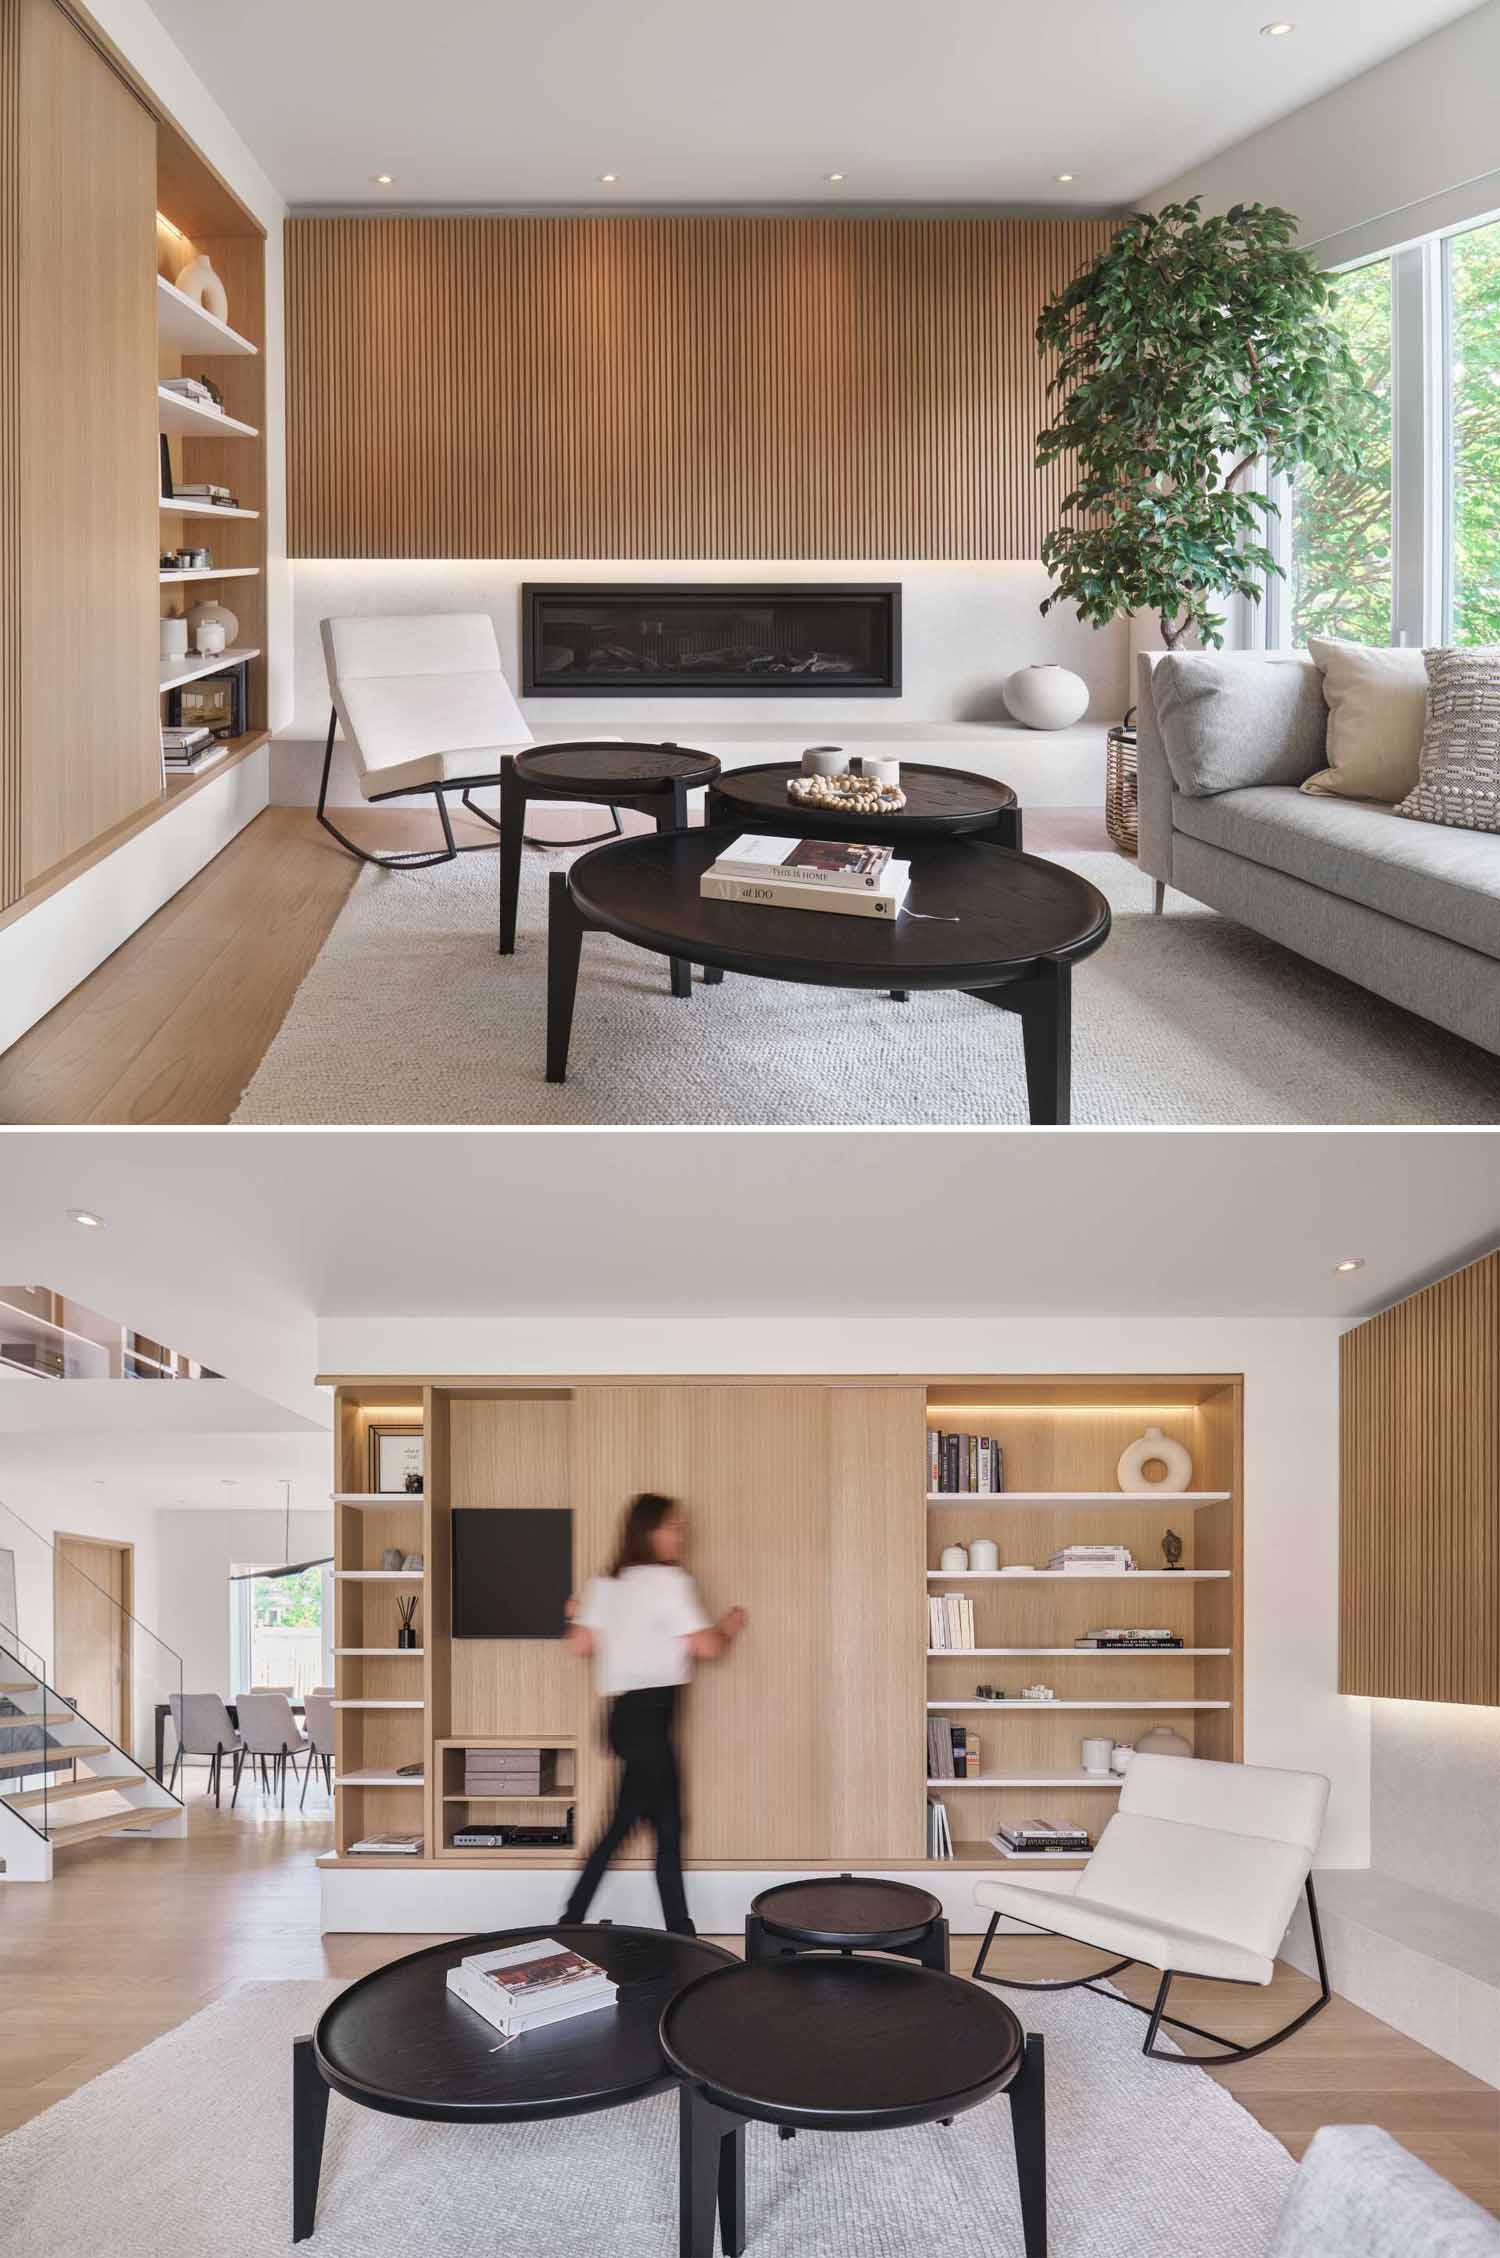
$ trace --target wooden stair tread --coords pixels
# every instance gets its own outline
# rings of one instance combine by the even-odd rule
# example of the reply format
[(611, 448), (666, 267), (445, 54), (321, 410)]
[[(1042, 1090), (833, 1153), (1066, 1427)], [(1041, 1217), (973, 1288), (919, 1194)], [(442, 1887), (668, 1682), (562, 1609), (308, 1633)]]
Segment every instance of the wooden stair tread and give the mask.
[(0, 1681), (0, 1695), (8, 1695), (16, 1693), (28, 1693), (36, 1691), (41, 1681), (33, 1679), (18, 1681)]
[(75, 1822), (47, 1829), (48, 1839), (56, 1849), (131, 1827), (149, 1827), (174, 1816), (174, 1809), (129, 1810), (105, 1817)]
[(136, 1776), (121, 1776), (120, 1778), (96, 1777), (59, 1783), (43, 1788), (22, 1791), (0, 1792), (0, 1802), (12, 1808), (21, 1809), (61, 1800), (100, 1796), (121, 1791), (138, 1784)]
[(66, 1709), (38, 1712), (23, 1712), (12, 1715), (0, 1715), (0, 1731), (30, 1726), (40, 1726), (49, 1727), (82, 1722), (76, 1711)]
[(117, 1753), (108, 1743), (100, 1741), (74, 1744), (0, 1754), (0, 1770), (40, 1770), (50, 1764), (65, 1763), (77, 1758)]

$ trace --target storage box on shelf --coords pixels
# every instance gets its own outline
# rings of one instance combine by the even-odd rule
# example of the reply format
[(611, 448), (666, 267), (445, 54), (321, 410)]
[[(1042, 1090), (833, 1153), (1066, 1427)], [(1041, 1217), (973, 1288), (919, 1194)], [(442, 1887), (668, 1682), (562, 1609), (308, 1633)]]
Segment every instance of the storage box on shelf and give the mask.
[[(435, 1743), (435, 1803), (440, 1857), (469, 1863), (490, 1861), (521, 1863), (533, 1862), (540, 1849), (574, 1848), (577, 1832), (573, 1819), (578, 1793), (578, 1752), (576, 1743), (529, 1736), (502, 1736), (471, 1733), (459, 1739)], [(524, 1788), (497, 1781), (494, 1792), (470, 1792), (475, 1767), (469, 1765), (470, 1752), (504, 1752), (519, 1759), (537, 1753), (536, 1793), (528, 1772)], [(568, 1846), (464, 1847), (453, 1839), (462, 1830), (511, 1827), (567, 1831), (573, 1839)]]
[[(993, 1494), (927, 1493), (928, 1592), (962, 1592), (973, 1606), (975, 1646), (970, 1650), (927, 1649), (927, 1710), (979, 1731), (981, 1759), (974, 1779), (927, 1784), (929, 1796), (946, 1797), (959, 1861), (989, 1864), (998, 1856), (989, 1838), (1000, 1821), (1030, 1818), (1086, 1826), (1096, 1840), (1121, 1782), (1081, 1774), (1079, 1745), (1085, 1736), (1132, 1742), (1155, 1724), (1169, 1725), (1202, 1756), (1240, 1758), (1240, 1383), (1233, 1378), (1162, 1377), (1036, 1382), (963, 1383), (928, 1389), (927, 1416), (931, 1431), (992, 1436), (1003, 1451), (1003, 1490)], [(1151, 1424), (1188, 1449), (1194, 1467), (1189, 1492), (1121, 1491), (1116, 1472), (1121, 1454)], [(1125, 1575), (1044, 1569), (1051, 1555), (1080, 1544), (1128, 1546), (1138, 1569)], [(1182, 1647), (1101, 1652), (1074, 1643), (1106, 1624), (1128, 1630), (1163, 1628), (1182, 1638)], [(1000, 1570), (960, 1573), (941, 1568), (943, 1550), (978, 1538), (997, 1544)], [(1161, 1542), (1169, 1526), (1182, 1541), (1179, 1565), (1168, 1569)], [(1053, 1689), (1054, 1701), (1021, 1699), (1022, 1688), (1038, 1681)], [(992, 1685), (1004, 1700), (977, 1697), (978, 1684)], [(1017, 1564), (1045, 1571), (1032, 1576), (1003, 1573)]]

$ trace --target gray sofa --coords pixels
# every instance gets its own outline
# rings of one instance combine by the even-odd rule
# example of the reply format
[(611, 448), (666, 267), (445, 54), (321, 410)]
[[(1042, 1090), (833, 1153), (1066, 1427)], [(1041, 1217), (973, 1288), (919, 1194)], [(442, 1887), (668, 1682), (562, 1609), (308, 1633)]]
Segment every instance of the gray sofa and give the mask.
[(1500, 2258), (1500, 2224), (1380, 2129), (1365, 2125), (1324, 2126), (1315, 2134), (1298, 2169), (1266, 2258)]
[[(1297, 787), (1325, 763), (1321, 677), (1305, 656), (1194, 655), (1192, 666), (1157, 679), (1164, 653), (1140, 657), (1138, 694), (1139, 864), (1157, 883), (1157, 909), (1172, 887), (1493, 1053), (1500, 1053), (1500, 835), (1410, 820), (1375, 802), (1303, 794)], [(1193, 677), (1192, 701), (1185, 708), (1180, 687), (1184, 672)]]

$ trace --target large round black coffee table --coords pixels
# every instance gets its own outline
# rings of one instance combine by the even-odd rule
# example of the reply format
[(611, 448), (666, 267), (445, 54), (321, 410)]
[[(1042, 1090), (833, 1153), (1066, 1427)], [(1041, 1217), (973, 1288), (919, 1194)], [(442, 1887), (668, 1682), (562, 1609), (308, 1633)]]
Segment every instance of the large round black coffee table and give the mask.
[(1026, 2258), (1046, 2258), (1046, 2183), (1043, 2043), (1027, 2035), (1011, 2010), (964, 1979), (890, 1959), (816, 1956), (745, 1964), (705, 1975), (676, 1995), (661, 2017), (662, 2052), (680, 2077), (680, 2258), (712, 2258), (715, 2207), (726, 2258), (738, 2258), (747, 2241), (743, 2130), (752, 2119), (787, 2129), (841, 2132), (891, 2130), (949, 2119), (1002, 2091), (1009, 2093)]
[[(694, 1939), (606, 1923), (519, 1928), (431, 1947), (400, 1959), (353, 1983), (325, 2010), (312, 2035), (293, 2041), (293, 2241), (313, 2234), (330, 2089), (371, 2110), (399, 2116), (458, 2123), (489, 2124), (578, 2115), (631, 2103), (669, 2087), (674, 2077), (659, 2045), (661, 2015), (678, 1990), (702, 1974), (739, 1965), (726, 1951)], [(502, 2034), (445, 1988), (447, 1971), (467, 1955), (544, 1937), (555, 1938), (603, 1967), (620, 1988), (614, 2005), (502, 2041)], [(411, 2220), (404, 2237), (420, 2245), (422, 2221)]]
[(887, 814), (859, 815), (798, 805), (788, 797), (787, 783), (801, 773), (799, 763), (763, 764), (724, 772), (708, 790), (706, 823), (793, 836), (817, 836), (891, 844), (898, 854), (905, 854), (904, 841), (920, 837), (976, 837), (1018, 850), (1023, 846), (1021, 807), (1014, 790), (1005, 783), (959, 769), (901, 761), (900, 787), (906, 796), (906, 807)]
[(1034, 1124), (1065, 1124), (1071, 1116), (1071, 967), (1101, 947), (1110, 930), (1110, 908), (1096, 888), (1058, 864), (969, 839), (912, 841), (912, 883), (906, 911), (892, 923), (853, 915), (705, 899), (699, 892), (700, 876), (735, 837), (733, 830), (707, 829), (628, 838), (593, 851), (550, 879), (546, 1080), (565, 1081), (583, 935), (592, 929), (610, 932), (645, 949), (715, 969), (795, 983), (881, 991), (960, 990), (1021, 1017), (1030, 1118)]
[[(717, 757), (678, 745), (585, 740), (559, 745), (537, 745), (500, 760), (501, 808), (499, 954), (514, 953), (520, 874), (528, 801), (595, 802), (611, 808), (615, 835), (620, 833), (618, 812), (623, 806), (652, 817), (659, 830), (687, 827), (687, 792), (713, 783), (721, 767)], [(690, 966), (674, 958), (671, 968), (672, 993), (683, 996), (690, 994)]]
[(817, 1951), (880, 1952), (903, 1956), (940, 1971), (948, 1968), (948, 1930), (940, 1901), (927, 1890), (882, 1878), (846, 1874), (815, 1877), (774, 1886), (753, 1898), (745, 1923), (745, 1959), (753, 1961)]

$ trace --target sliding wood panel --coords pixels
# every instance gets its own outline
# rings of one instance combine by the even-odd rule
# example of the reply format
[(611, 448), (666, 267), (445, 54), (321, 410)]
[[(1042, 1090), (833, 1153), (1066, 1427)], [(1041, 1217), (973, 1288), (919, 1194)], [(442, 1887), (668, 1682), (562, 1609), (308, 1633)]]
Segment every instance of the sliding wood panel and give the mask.
[(1112, 223), (1094, 220), (807, 219), (685, 215), (623, 218), (302, 218), (286, 223), (289, 551), (311, 557), (969, 558), (1035, 559), (1070, 479), (1066, 465), (1034, 469), (1035, 436), (1047, 419), (1046, 372), (1033, 341), (1043, 303), (1108, 241)]
[(1425, 1289), (1344, 1336), (1341, 1345), (1341, 1546), (1340, 1691), (1454, 1703), (1500, 1704), (1500, 1254), (1494, 1254)]
[(5, 0), (18, 42), (19, 220), (16, 236), (20, 331), (3, 374), (16, 382), (21, 452), (16, 508), (21, 567), (19, 682), (21, 721), (20, 883), (28, 885), (148, 804), (159, 792), (157, 601), (152, 567), (157, 538), (155, 255), (155, 124), (142, 102), (54, 0)]

